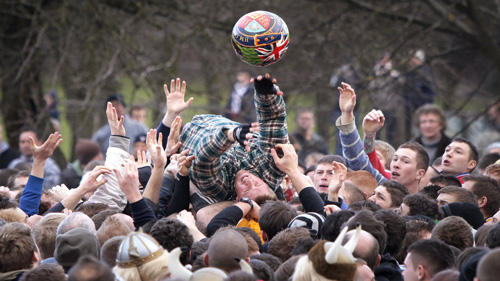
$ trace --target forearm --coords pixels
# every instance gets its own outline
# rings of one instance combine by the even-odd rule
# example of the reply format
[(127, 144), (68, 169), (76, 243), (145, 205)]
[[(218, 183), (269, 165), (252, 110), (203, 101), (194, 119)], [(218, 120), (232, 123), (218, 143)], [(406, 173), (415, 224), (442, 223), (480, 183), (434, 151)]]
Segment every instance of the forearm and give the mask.
[(375, 138), (375, 134), (366, 134), (365, 132), (364, 139), (364, 143), (363, 141), (364, 146), (364, 150), (366, 154), (370, 153), (370, 152), (374, 151), (375, 147), (374, 146)]
[(46, 159), (41, 160), (34, 157), (32, 169), (30, 174), (39, 178), (44, 178), (44, 169), (46, 161)]
[(38, 211), (42, 194), (42, 190), (44, 179), (30, 174), (28, 181), (22, 194), (20, 200), (19, 204), (19, 208), (25, 212), (29, 216), (38, 214)]
[(243, 209), (248, 207), (247, 214), (250, 209), (249, 205), (245, 203), (239, 203), (243, 206), (238, 206), (236, 204), (232, 206), (226, 208), (220, 212), (211, 220), (207, 226), (207, 233), (209, 237), (213, 235), (219, 228), (230, 225), (235, 225), (244, 217), (244, 213)]
[(391, 177), (390, 173), (386, 172), (385, 168), (380, 161), (376, 152), (376, 150), (373, 150), (373, 151), (367, 154), (369, 158), (370, 162), (374, 168), (382, 174), (385, 178), (390, 179)]
[(163, 167), (160, 167), (156, 166), (152, 169), (152, 173), (147, 185), (143, 194), (144, 197), (147, 198), (156, 204), (160, 203), (159, 202), (159, 198), (161, 189), (161, 185), (163, 177)]
[(338, 202), (338, 192), (330, 191), (329, 190), (327, 198), (328, 200), (329, 201), (334, 202)]
[(178, 113), (172, 112), (167, 110), (167, 111), (162, 120), (162, 124), (166, 126), (167, 127), (171, 127), (171, 125), (174, 120), (180, 113)]
[(295, 171), (287, 174), (289, 177), (291, 181), (293, 187), (298, 194), (305, 188), (309, 186), (311, 186), (310, 185), (303, 174), (302, 175), (298, 169)]
[(178, 178), (180, 179), (175, 181), (175, 186), (172, 198), (166, 212), (165, 216), (168, 216), (174, 213), (177, 213), (183, 210), (188, 210), (190, 201), (189, 188), (189, 176), (183, 176), (179, 175)]
[(318, 193), (314, 188), (314, 187), (309, 186), (309, 187), (303, 189), (299, 194), (299, 198), (304, 208), (305, 213), (306, 212), (315, 212), (321, 214), (325, 217), (324, 206), (324, 202), (321, 198)]
[(74, 210), (74, 209), (81, 199), (86, 193), (87, 192), (83, 189), (79, 187), (78, 187), (65, 198), (61, 201), (61, 204), (66, 208), (70, 210)]

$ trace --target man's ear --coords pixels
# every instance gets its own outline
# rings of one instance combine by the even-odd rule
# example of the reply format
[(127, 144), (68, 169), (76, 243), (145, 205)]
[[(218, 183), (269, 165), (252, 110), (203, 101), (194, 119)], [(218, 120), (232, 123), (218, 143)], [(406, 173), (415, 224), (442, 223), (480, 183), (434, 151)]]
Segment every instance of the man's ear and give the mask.
[(424, 169), (420, 169), (418, 170), (417, 171), (416, 178), (417, 180), (421, 180), (424, 176), (426, 172), (426, 170)]
[(381, 259), (381, 255), (379, 254), (378, 253), (377, 263), (376, 261), (376, 266), (374, 267), (378, 267), (380, 264)]
[(419, 264), (417, 268), (418, 281), (419, 280), (424, 280), (426, 277), (426, 271), (423, 265)]
[(209, 266), (209, 260), (208, 253), (205, 253), (203, 257), (203, 261), (206, 266)]
[(473, 160), (470, 160), (468, 163), (467, 168), (468, 172), (469, 172), (477, 166), (477, 161)]
[(262, 238), (265, 242), (268, 242), (269, 240), (267, 234), (264, 230), (261, 230), (261, 234)]
[(33, 267), (36, 267), (40, 265), (41, 259), (40, 253), (37, 251), (39, 250), (35, 251), (34, 250), (32, 258), (33, 262)]
[(478, 207), (481, 208), (482, 208), (487, 204), (488, 200), (486, 196), (482, 196), (484, 197), (478, 198)]

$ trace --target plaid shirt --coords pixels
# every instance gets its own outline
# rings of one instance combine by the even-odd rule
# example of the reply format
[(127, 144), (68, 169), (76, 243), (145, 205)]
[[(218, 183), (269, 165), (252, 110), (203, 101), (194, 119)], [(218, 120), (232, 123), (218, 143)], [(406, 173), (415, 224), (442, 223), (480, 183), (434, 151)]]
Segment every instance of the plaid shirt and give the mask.
[(260, 126), (260, 132), (255, 134), (254, 138), (250, 140), (250, 153), (236, 142), (232, 142), (224, 135), (224, 130), (232, 128), (241, 124), (217, 115), (197, 115), (189, 123), (185, 125), (180, 136), (182, 144), (180, 151), (187, 149), (195, 156), (190, 173), (190, 179), (198, 188), (203, 195), (211, 198), (215, 201), (231, 200), (235, 198), (235, 178), (238, 171), (244, 169), (259, 177), (275, 191), (286, 175), (277, 168), (271, 155), (270, 151), (276, 144), (288, 143), (285, 104), (282, 97), (274, 94), (267, 95), (255, 94), (254, 101)]

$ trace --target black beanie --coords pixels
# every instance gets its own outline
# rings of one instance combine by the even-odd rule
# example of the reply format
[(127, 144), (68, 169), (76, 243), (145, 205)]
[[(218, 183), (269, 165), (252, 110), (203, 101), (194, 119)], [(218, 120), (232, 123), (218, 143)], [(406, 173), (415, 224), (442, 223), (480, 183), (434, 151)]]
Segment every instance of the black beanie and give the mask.
[(478, 206), (468, 202), (452, 202), (454, 203), (447, 204), (441, 207), (446, 217), (451, 216), (457, 216), (461, 217), (467, 221), (474, 229), (477, 229), (483, 225), (485, 221), (483, 215), (480, 210)]

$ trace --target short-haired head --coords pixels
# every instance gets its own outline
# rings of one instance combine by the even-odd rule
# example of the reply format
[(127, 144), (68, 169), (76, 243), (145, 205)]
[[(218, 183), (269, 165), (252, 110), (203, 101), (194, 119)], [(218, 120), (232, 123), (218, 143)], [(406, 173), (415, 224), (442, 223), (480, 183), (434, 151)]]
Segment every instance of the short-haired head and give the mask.
[(420, 144), (416, 142), (407, 142), (400, 145), (398, 149), (403, 148), (405, 148), (414, 151), (416, 154), (416, 168), (419, 169), (423, 169), (426, 171), (429, 165), (429, 157), (427, 152), (424, 147)]
[(463, 218), (456, 216), (449, 216), (440, 221), (434, 228), (432, 232), (432, 238), (445, 242), (447, 244), (455, 247), (462, 251), (474, 245), (473, 235), (472, 234), (471, 227)]
[(391, 198), (392, 202), (391, 207), (399, 207), (403, 201), (403, 198), (409, 194), (408, 190), (405, 186), (398, 182), (392, 180), (388, 180), (382, 183), (381, 182), (381, 186), (384, 186), (389, 194), (391, 195)]
[(461, 187), (462, 185), (458, 179), (453, 175), (449, 174), (440, 174), (430, 179), (430, 183), (441, 186), (442, 187), (450, 186), (454, 186)]
[(361, 225), (362, 229), (368, 232), (374, 236), (377, 240), (379, 245), (379, 254), (383, 254), (385, 250), (388, 236), (384, 228), (384, 223), (376, 219), (371, 211), (366, 210), (362, 210), (358, 212), (357, 211), (356, 215), (349, 219), (346, 225), (350, 230), (356, 229), (357, 225)]
[[(355, 249), (352, 255), (357, 258), (363, 259), (370, 268), (370, 269), (374, 270), (376, 266), (377, 266), (379, 262), (379, 258), (380, 248), (378, 241), (372, 234), (364, 230), (361, 230), (359, 240)], [(342, 243), (344, 245), (350, 240), (357, 230), (353, 229), (347, 232)]]
[(500, 263), (500, 249), (496, 249), (491, 251), (481, 258), (477, 267), (477, 277), (479, 281), (491, 281), (498, 280), (498, 276), (500, 275), (500, 267), (498, 266)]
[(62, 221), (59, 225), (57, 229), (57, 235), (63, 234), (73, 229), (78, 228), (83, 228), (88, 230), (94, 233), (96, 233), (96, 231), (95, 226), (93, 222), (88, 216), (81, 212), (73, 212)]
[(259, 216), (259, 223), (261, 230), (265, 232), (269, 240), (270, 240), (280, 231), (286, 228), (292, 219), (298, 215), (297, 211), (293, 207), (286, 203), (281, 201), (275, 201), (270, 203), (264, 204), (261, 208)]
[(0, 272), (7, 272), (24, 269), (28, 269), (32, 267), (34, 263), (34, 256), (38, 251), (35, 243), (32, 237), (30, 228), (23, 224), (19, 223), (8, 223), (0, 228)]
[(385, 252), (395, 256), (398, 252), (406, 234), (406, 223), (405, 219), (397, 214), (392, 210), (386, 209), (388, 210), (382, 210), (375, 212), (374, 216), (378, 220), (384, 223), (384, 229), (388, 236)]
[(368, 195), (372, 194), (375, 189), (378, 185), (377, 181), (373, 175), (370, 172), (362, 170), (358, 170), (360, 171), (351, 171), (346, 174), (346, 182), (349, 182), (360, 188), (364, 192)]
[(40, 280), (49, 281), (66, 281), (66, 276), (63, 268), (61, 265), (52, 263), (46, 263), (38, 266), (24, 273), (20, 281), (36, 281)]
[(415, 111), (413, 122), (414, 120), (414, 126), (418, 128), (420, 127), (420, 117), (425, 114), (433, 114), (437, 116), (438, 116), (439, 122), (442, 128), (441, 131), (443, 131), (446, 129), (447, 123), (446, 117), (444, 111), (438, 105), (434, 104), (425, 104), (421, 106)]
[(113, 268), (116, 264), (116, 259), (119, 248), (122, 242), (125, 238), (125, 236), (116, 236), (107, 240), (101, 247), (100, 255), (101, 253), (100, 259), (111, 268)]
[(292, 228), (288, 228), (278, 233), (269, 243), (268, 253), (273, 255), (281, 259), (281, 261), (285, 261), (289, 259), (292, 255), (292, 251), (300, 239), (306, 238), (310, 238), (310, 233), (307, 229), (300, 227), (296, 227)]
[(418, 215), (423, 215), (435, 219), (439, 215), (439, 210), (438, 206), (435, 201), (431, 200), (424, 196), (420, 194), (411, 194), (406, 196), (403, 200), (403, 204), (405, 204), (409, 208), (409, 212), (407, 215), (411, 216)]
[(180, 221), (176, 219), (162, 218), (155, 223), (151, 229), (150, 234), (152, 236), (157, 240), (159, 244), (169, 251), (171, 251), (178, 247), (181, 247), (182, 253), (180, 259), (183, 264), (187, 264), (189, 261), (189, 254), (192, 245), (194, 241), (193, 237), (191, 233), (185, 224)]
[(68, 273), (68, 281), (83, 281), (92, 280), (99, 281), (114, 280), (115, 278), (114, 274), (108, 266), (102, 263), (96, 258), (90, 255), (85, 255), (80, 257), (76, 264), (74, 265)]
[(208, 249), (206, 259), (207, 262), (210, 267), (214, 267), (230, 272), (242, 269), (239, 264), (234, 258), (246, 259), (248, 255), (248, 247), (245, 239), (241, 234), (234, 230), (225, 230), (215, 234), (211, 239)]
[(326, 217), (321, 230), (321, 236), (323, 240), (333, 241), (337, 238), (341, 231), (341, 226), (345, 223), (352, 217), (355, 215), (355, 212), (351, 210), (340, 210), (342, 211), (335, 212), (331, 214)]
[(430, 277), (432, 277), (437, 273), (443, 270), (451, 268), (454, 265), (455, 257), (450, 247), (445, 243), (441, 241), (433, 239), (427, 239), (418, 241), (411, 245), (408, 249), (408, 255), (411, 255), (410, 262), (412, 262), (413, 268), (417, 268), (420, 264), (426, 269)]
[(385, 165), (384, 168), (388, 170), (390, 169), (390, 163), (395, 153), (395, 148), (387, 142), (379, 140), (375, 140), (374, 145), (376, 151), (380, 153), (383, 157), (385, 161)]
[(463, 177), (464, 182), (464, 188), (466, 185), (468, 190), (472, 191), (477, 198), (478, 202), (482, 205), (481, 207), (485, 217), (492, 217), (499, 210), (500, 206), (500, 184), (495, 180), (487, 176), (475, 175), (472, 175)]

